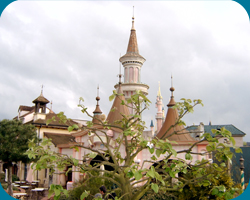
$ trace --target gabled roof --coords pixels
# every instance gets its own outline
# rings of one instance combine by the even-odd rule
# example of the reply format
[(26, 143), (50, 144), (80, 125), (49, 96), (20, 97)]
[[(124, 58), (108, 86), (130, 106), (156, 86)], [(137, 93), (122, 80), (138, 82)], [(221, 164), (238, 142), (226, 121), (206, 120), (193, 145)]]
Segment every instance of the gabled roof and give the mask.
[[(117, 121), (122, 120), (123, 118), (122, 114), (126, 116), (130, 114), (128, 109), (126, 105), (121, 105), (122, 101), (126, 102), (125, 101), (125, 99), (124, 95), (120, 95), (115, 97), (113, 104), (107, 117), (106, 121), (110, 124), (114, 125), (116, 120)], [(123, 92), (121, 88), (121, 84), (120, 83), (118, 89), (117, 93), (119, 94), (123, 94)], [(114, 108), (114, 111), (110, 111), (113, 110)]]
[(46, 117), (45, 121), (44, 119), (38, 119), (32, 123), (37, 124), (46, 124), (47, 120), (52, 119), (54, 116), (55, 120), (56, 121), (52, 120), (48, 125), (49, 126), (58, 126), (65, 127), (72, 126), (74, 124), (79, 124), (70, 119), (67, 120), (66, 123), (60, 122), (60, 118), (57, 115), (57, 114), (51, 112), (47, 114), (46, 113)]
[(170, 101), (168, 105), (168, 109), (165, 121), (162, 126), (162, 127), (156, 136), (156, 137), (160, 139), (164, 139), (168, 136), (172, 134), (174, 131), (178, 133), (173, 135), (167, 138), (169, 139), (167, 140), (188, 142), (193, 142), (195, 141), (190, 135), (183, 125), (177, 125), (173, 128), (171, 128), (168, 132), (168, 129), (176, 123), (178, 119), (179, 115), (177, 109), (173, 109), (173, 106), (176, 104), (174, 98), (173, 94), (174, 88), (172, 87), (171, 86), (170, 90), (172, 93)]
[(18, 111), (33, 111), (35, 107), (33, 106), (28, 106), (20, 105)]

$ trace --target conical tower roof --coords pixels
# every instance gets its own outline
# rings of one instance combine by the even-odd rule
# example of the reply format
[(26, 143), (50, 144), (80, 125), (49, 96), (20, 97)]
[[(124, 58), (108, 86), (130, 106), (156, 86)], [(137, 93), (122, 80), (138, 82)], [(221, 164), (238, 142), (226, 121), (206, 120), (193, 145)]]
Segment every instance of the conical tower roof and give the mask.
[(92, 120), (93, 124), (99, 124), (101, 123), (100, 120), (102, 121), (103, 119), (102, 111), (101, 110), (99, 104), (100, 97), (98, 95), (96, 98), (97, 103), (96, 108), (93, 112), (94, 115)]
[[(121, 104), (123, 100), (125, 103), (125, 99), (124, 95), (120, 95), (115, 97), (113, 104), (109, 113), (106, 120), (109, 124), (114, 125), (115, 125), (115, 121), (117, 121), (122, 120), (123, 116), (120, 114), (126, 115), (126, 116), (130, 114), (128, 109), (126, 105), (123, 105)], [(119, 94), (123, 94), (123, 92), (121, 88), (121, 83), (119, 82), (118, 90), (117, 93)], [(113, 110), (114, 108), (114, 112)]]
[[(171, 136), (167, 138), (170, 140), (175, 141), (181, 141), (186, 142), (184, 141), (190, 142), (195, 141), (190, 135), (188, 131), (185, 129), (183, 125), (177, 125), (173, 128), (169, 128), (172, 126), (177, 122), (179, 116), (178, 113), (177, 109), (173, 109), (173, 107), (176, 103), (174, 99), (173, 93), (175, 89), (173, 88), (175, 87), (171, 87), (170, 90), (172, 94), (171, 93), (171, 98), (168, 105), (168, 109), (165, 121), (162, 127), (156, 136), (156, 137), (160, 139), (164, 139), (168, 136), (174, 132), (176, 132), (178, 133)], [(169, 131), (167, 130), (170, 129)]]
[(142, 57), (139, 53), (138, 45), (137, 42), (136, 31), (134, 27), (134, 17), (132, 17), (132, 25), (129, 41), (126, 54), (119, 59), (121, 60), (123, 58), (127, 57), (131, 57), (131, 56), (143, 58), (144, 60), (146, 59)]

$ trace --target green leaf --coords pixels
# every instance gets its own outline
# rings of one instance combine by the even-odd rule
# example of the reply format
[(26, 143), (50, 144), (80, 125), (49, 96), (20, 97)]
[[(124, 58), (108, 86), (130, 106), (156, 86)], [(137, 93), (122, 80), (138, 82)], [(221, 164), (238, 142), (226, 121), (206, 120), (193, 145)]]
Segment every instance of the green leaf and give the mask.
[(115, 97), (117, 95), (113, 94), (109, 97), (109, 101), (112, 101)]
[(153, 154), (154, 152), (154, 148), (148, 148), (150, 153)]
[(157, 160), (157, 159), (154, 155), (150, 158), (153, 160)]
[(216, 188), (215, 187), (212, 191), (212, 195), (217, 195), (219, 192), (220, 191)]
[(55, 196), (59, 196), (61, 192), (59, 189), (56, 189), (54, 190)]
[(159, 188), (157, 184), (153, 183), (152, 182), (151, 187), (154, 191), (156, 193), (158, 193)]
[(131, 171), (130, 170), (127, 174), (128, 177), (131, 178), (134, 176), (133, 172)]
[(134, 175), (136, 180), (140, 180), (142, 177), (142, 173), (139, 171), (137, 171), (137, 173), (136, 171)]
[(173, 171), (169, 171), (169, 175), (173, 178), (175, 178), (175, 173)]
[(69, 193), (68, 195), (68, 190), (64, 189), (63, 192), (66, 197), (68, 197)]
[(85, 193), (84, 191), (80, 197), (80, 200), (82, 200), (89, 195), (89, 191), (86, 191), (85, 189)]
[(68, 129), (69, 133), (70, 132), (74, 130), (74, 127), (73, 126), (69, 126)]
[(206, 180), (201, 184), (206, 187), (212, 184), (207, 180)]
[(158, 149), (156, 151), (156, 156), (159, 157), (160, 157), (160, 156), (162, 152), (162, 150)]
[(190, 153), (186, 153), (185, 158), (187, 160), (191, 160), (192, 158), (191, 154)]
[(74, 166), (77, 166), (79, 162), (80, 161), (74, 158), (72, 158), (72, 159)]
[(49, 190), (48, 197), (49, 198), (53, 195), (54, 191), (53, 190)]
[(241, 148), (236, 148), (235, 151), (237, 153), (243, 153)]
[(147, 176), (149, 176), (153, 178), (155, 178), (155, 171), (153, 166), (152, 165), (150, 169), (147, 173)]
[(97, 154), (93, 152), (89, 154), (88, 157), (91, 158), (95, 158)]

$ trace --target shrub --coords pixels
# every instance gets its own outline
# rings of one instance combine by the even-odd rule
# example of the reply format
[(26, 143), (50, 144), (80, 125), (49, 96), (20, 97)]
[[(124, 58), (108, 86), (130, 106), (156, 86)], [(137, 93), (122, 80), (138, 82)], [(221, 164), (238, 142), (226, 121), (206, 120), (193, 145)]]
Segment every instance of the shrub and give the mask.
[(0, 173), (0, 183), (5, 183), (5, 173)]
[[(0, 183), (5, 183), (5, 173), (0, 173)], [(17, 181), (19, 181), (19, 177), (13, 174), (12, 177), (12, 182)]]
[(12, 177), (12, 182), (19, 181), (20, 180), (18, 176), (13, 174)]
[[(232, 199), (227, 195), (238, 196), (240, 191), (240, 190), (239, 186), (235, 184), (228, 171), (227, 167), (223, 167), (223, 171), (217, 171), (209, 166), (207, 166), (206, 171), (205, 173), (212, 174), (209, 184), (205, 186), (200, 183), (191, 183), (185, 186), (181, 192), (175, 193), (178, 197), (178, 199), (189, 200), (187, 199), (197, 200), (201, 200), (214, 199), (218, 200), (227, 199)], [(217, 196), (214, 195), (212, 191), (213, 191), (213, 188), (217, 186), (221, 186), (222, 185), (226, 186), (225, 187), (225, 191), (231, 191), (226, 195), (229, 197), (226, 197), (222, 196), (224, 192), (221, 192), (221, 195)], [(187, 173), (186, 176), (190, 176), (191, 179), (192, 177), (191, 173)]]
[[(74, 183), (73, 187), (74, 188), (69, 191), (69, 197), (64, 196), (66, 195), (60, 195), (62, 196), (58, 199), (61, 200), (79, 200), (81, 195), (85, 190), (90, 192), (91, 196), (90, 194), (85, 200), (92, 200), (94, 195), (97, 193), (99, 193), (99, 190), (100, 186), (105, 185), (107, 189), (108, 193), (109, 192), (113, 189), (114, 189), (114, 184), (111, 182), (98, 177), (96, 178), (92, 178), (87, 181), (86, 180), (86, 179)], [(96, 176), (99, 174), (96, 172), (91, 172), (92, 175)]]

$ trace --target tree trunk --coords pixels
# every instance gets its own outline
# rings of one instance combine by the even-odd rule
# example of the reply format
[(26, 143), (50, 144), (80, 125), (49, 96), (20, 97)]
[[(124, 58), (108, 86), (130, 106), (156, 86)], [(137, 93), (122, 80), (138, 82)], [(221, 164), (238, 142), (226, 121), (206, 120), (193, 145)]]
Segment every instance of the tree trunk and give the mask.
[(12, 165), (9, 165), (8, 168), (8, 194), (11, 196), (13, 196), (12, 179)]

